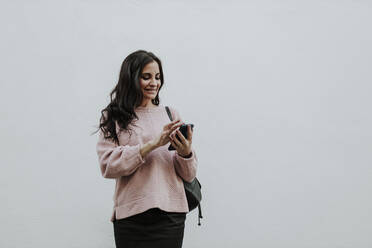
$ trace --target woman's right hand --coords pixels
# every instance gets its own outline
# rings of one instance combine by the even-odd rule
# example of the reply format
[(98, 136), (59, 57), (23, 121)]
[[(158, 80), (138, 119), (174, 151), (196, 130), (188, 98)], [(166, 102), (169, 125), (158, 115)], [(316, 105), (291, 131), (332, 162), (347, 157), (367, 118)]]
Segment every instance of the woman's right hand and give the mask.
[(166, 144), (170, 141), (170, 135), (172, 132), (183, 124), (185, 124), (179, 119), (177, 119), (165, 125), (164, 126), (162, 132), (155, 138), (154, 142), (155, 146), (159, 146), (158, 147), (162, 146)]

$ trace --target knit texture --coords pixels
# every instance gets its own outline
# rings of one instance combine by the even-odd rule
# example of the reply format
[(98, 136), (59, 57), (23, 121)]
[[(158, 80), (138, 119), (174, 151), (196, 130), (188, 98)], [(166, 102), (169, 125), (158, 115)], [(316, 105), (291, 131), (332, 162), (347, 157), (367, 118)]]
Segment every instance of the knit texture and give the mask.
[[(119, 141), (119, 146), (110, 140), (104, 138), (103, 132), (100, 129), (96, 149), (101, 173), (104, 178), (112, 179), (116, 180), (115, 190), (113, 198), (114, 202), (113, 210), (110, 221), (113, 222), (114, 218), (119, 219), (125, 218), (145, 211), (151, 208), (157, 207), (165, 211), (172, 212), (189, 212), (187, 201), (182, 178), (186, 181), (190, 182), (196, 177), (197, 167), (197, 157), (194, 149), (192, 147), (192, 153), (190, 158), (184, 158), (179, 155), (176, 150), (170, 151), (168, 149), (170, 142), (163, 146), (157, 148), (150, 152), (143, 158), (140, 153), (140, 147), (160, 134), (164, 126), (170, 122), (164, 105), (150, 108), (144, 107), (137, 107), (135, 111), (139, 119), (134, 119), (130, 125), (131, 129), (131, 134), (126, 130), (119, 132), (118, 124), (116, 122), (116, 128)], [(179, 119), (183, 121), (178, 111), (174, 108), (169, 106), (173, 119)]]

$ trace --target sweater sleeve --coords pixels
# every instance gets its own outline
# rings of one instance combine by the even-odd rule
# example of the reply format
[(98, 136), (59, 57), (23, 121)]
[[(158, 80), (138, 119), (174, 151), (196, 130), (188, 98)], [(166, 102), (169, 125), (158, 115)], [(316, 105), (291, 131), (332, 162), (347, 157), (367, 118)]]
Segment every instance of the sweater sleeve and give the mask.
[(174, 152), (174, 160), (173, 158), (175, 168), (177, 172), (184, 180), (188, 182), (192, 182), (196, 176), (197, 166), (197, 157), (194, 149), (192, 147), (192, 154), (190, 158), (184, 158), (177, 153), (177, 151)]
[(117, 178), (121, 176), (127, 176), (135, 172), (138, 167), (142, 165), (145, 161), (140, 152), (140, 144), (135, 145), (131, 146), (127, 145), (118, 145), (112, 141), (104, 138), (103, 132), (100, 129), (98, 141), (96, 145), (96, 150), (101, 171), (102, 176), (105, 178)]
[[(173, 153), (173, 161), (175, 168), (175, 169), (179, 176), (181, 176), (184, 180), (188, 182), (192, 182), (196, 176), (198, 161), (194, 148), (192, 148), (192, 152), (191, 157), (187, 158), (185, 158), (181, 156), (175, 150)], [(179, 118), (182, 122), (183, 121), (179, 113), (176, 109), (172, 108), (171, 107), (171, 111), (173, 119)]]

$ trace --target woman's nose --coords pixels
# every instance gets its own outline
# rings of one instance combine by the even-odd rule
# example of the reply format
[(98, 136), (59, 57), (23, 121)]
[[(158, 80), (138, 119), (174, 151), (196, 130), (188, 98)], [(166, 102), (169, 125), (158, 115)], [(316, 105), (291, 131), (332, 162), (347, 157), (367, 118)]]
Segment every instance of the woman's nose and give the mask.
[(155, 81), (151, 82), (149, 84), (150, 87), (157, 87), (158, 85), (159, 84)]

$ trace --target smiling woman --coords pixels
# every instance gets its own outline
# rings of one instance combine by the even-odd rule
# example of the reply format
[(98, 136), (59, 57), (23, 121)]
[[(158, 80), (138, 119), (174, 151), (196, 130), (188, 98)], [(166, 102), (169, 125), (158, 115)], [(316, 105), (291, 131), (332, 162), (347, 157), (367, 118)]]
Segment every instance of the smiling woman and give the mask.
[(136, 248), (147, 247), (178, 248), (182, 246), (186, 215), (189, 209), (184, 187), (183, 181), (192, 182), (196, 176), (197, 164), (196, 151), (192, 148), (191, 135), (189, 140), (184, 139), (175, 145), (176, 151), (168, 150), (169, 143), (180, 126), (184, 123), (175, 107), (168, 106), (174, 120), (170, 122), (164, 105), (160, 105), (159, 93), (164, 83), (161, 61), (153, 53), (139, 50), (127, 56), (122, 64), (118, 83), (111, 93), (111, 102), (101, 113), (99, 131), (100, 131), (96, 149), (102, 177), (116, 180), (113, 211), (110, 219), (113, 224), (116, 247)]

